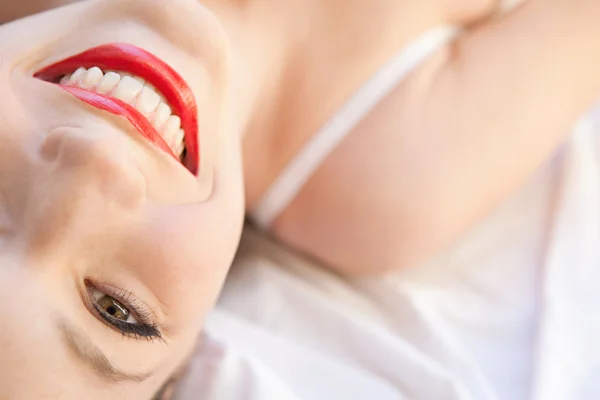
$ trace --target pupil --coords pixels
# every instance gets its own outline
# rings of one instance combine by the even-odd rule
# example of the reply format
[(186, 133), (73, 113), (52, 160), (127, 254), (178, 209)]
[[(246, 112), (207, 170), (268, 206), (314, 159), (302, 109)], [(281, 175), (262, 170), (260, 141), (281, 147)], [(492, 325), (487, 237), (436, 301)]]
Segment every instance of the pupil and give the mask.
[(128, 309), (123, 305), (112, 297), (105, 295), (98, 302), (99, 307), (107, 314), (114, 318), (124, 321), (127, 321), (130, 313)]

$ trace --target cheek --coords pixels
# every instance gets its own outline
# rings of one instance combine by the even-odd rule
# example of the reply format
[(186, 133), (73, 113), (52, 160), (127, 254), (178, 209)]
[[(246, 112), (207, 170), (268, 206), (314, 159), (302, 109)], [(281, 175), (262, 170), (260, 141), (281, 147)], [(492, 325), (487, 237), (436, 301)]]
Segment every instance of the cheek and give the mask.
[(219, 212), (204, 213), (199, 205), (167, 210), (156, 214), (137, 227), (123, 242), (120, 259), (135, 270), (136, 275), (151, 289), (166, 307), (170, 318), (185, 323), (192, 319), (200, 322), (212, 306), (218, 295), (236, 250), (242, 225), (236, 217), (219, 216)]

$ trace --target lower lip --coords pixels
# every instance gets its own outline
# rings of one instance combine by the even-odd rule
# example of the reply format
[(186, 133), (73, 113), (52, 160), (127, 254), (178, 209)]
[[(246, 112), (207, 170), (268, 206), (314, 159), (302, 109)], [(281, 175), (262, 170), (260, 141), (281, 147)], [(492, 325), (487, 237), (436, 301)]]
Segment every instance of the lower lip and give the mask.
[[(34, 77), (50, 82), (77, 69), (78, 67), (89, 68), (96, 66), (104, 70), (115, 70), (126, 71), (140, 77), (152, 84), (165, 96), (168, 103), (181, 119), (181, 126), (185, 134), (186, 157), (184, 163), (186, 168), (194, 175), (198, 174), (199, 161), (199, 152), (197, 110), (195, 100), (192, 91), (180, 75), (164, 62), (152, 54), (135, 46), (124, 43), (113, 43), (96, 47), (57, 63), (46, 67), (34, 74)], [(112, 113), (125, 116), (144, 136), (173, 156), (173, 153), (146, 118), (141, 115), (137, 110), (117, 99), (80, 89), (59, 85), (63, 88), (84, 102)]]
[(181, 162), (150, 122), (136, 109), (132, 106), (116, 98), (103, 95), (76, 87), (57, 85), (77, 98), (85, 103), (97, 108), (111, 113), (115, 115), (119, 115), (123, 116), (148, 140), (166, 152), (179, 162)]

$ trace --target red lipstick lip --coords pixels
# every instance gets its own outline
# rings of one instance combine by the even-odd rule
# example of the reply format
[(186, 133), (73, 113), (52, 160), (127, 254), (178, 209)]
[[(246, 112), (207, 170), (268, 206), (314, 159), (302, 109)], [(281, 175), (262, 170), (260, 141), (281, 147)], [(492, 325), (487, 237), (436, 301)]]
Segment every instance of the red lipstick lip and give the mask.
[[(199, 163), (198, 130), (197, 109), (196, 101), (190, 88), (180, 75), (167, 64), (152, 54), (133, 45), (121, 43), (114, 43), (99, 46), (46, 67), (35, 73), (34, 77), (47, 81), (53, 81), (64, 75), (72, 73), (80, 67), (88, 69), (95, 66), (103, 70), (115, 70), (127, 72), (146, 80), (155, 87), (166, 99), (173, 110), (181, 119), (181, 126), (185, 134), (186, 157), (185, 164), (192, 174), (197, 175)], [(125, 116), (142, 135), (177, 159), (163, 139), (149, 121), (133, 107), (121, 100), (76, 87), (70, 87), (60, 86), (79, 99), (93, 106), (112, 113)]]

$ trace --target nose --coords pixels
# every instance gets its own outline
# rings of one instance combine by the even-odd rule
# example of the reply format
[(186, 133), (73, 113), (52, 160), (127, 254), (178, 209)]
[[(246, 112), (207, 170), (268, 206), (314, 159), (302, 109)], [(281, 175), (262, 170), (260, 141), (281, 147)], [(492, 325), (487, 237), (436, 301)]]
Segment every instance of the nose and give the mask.
[(90, 190), (97, 192), (103, 201), (126, 208), (135, 208), (144, 200), (146, 192), (145, 178), (134, 159), (132, 146), (124, 140), (121, 133), (103, 132), (79, 128), (65, 127), (54, 129), (46, 138), (41, 148), (42, 159), (52, 166), (54, 179), (71, 182), (70, 187), (64, 187), (66, 191), (74, 194)]
[(123, 136), (119, 137), (109, 129), (97, 131), (79, 128), (66, 127), (53, 129), (43, 141), (40, 150), (41, 167), (34, 176), (34, 181), (28, 192), (26, 234), (31, 254), (42, 254), (59, 252), (62, 247), (86, 237), (104, 232), (126, 222), (128, 216), (141, 206), (146, 196), (146, 180), (131, 154), (132, 150)]

